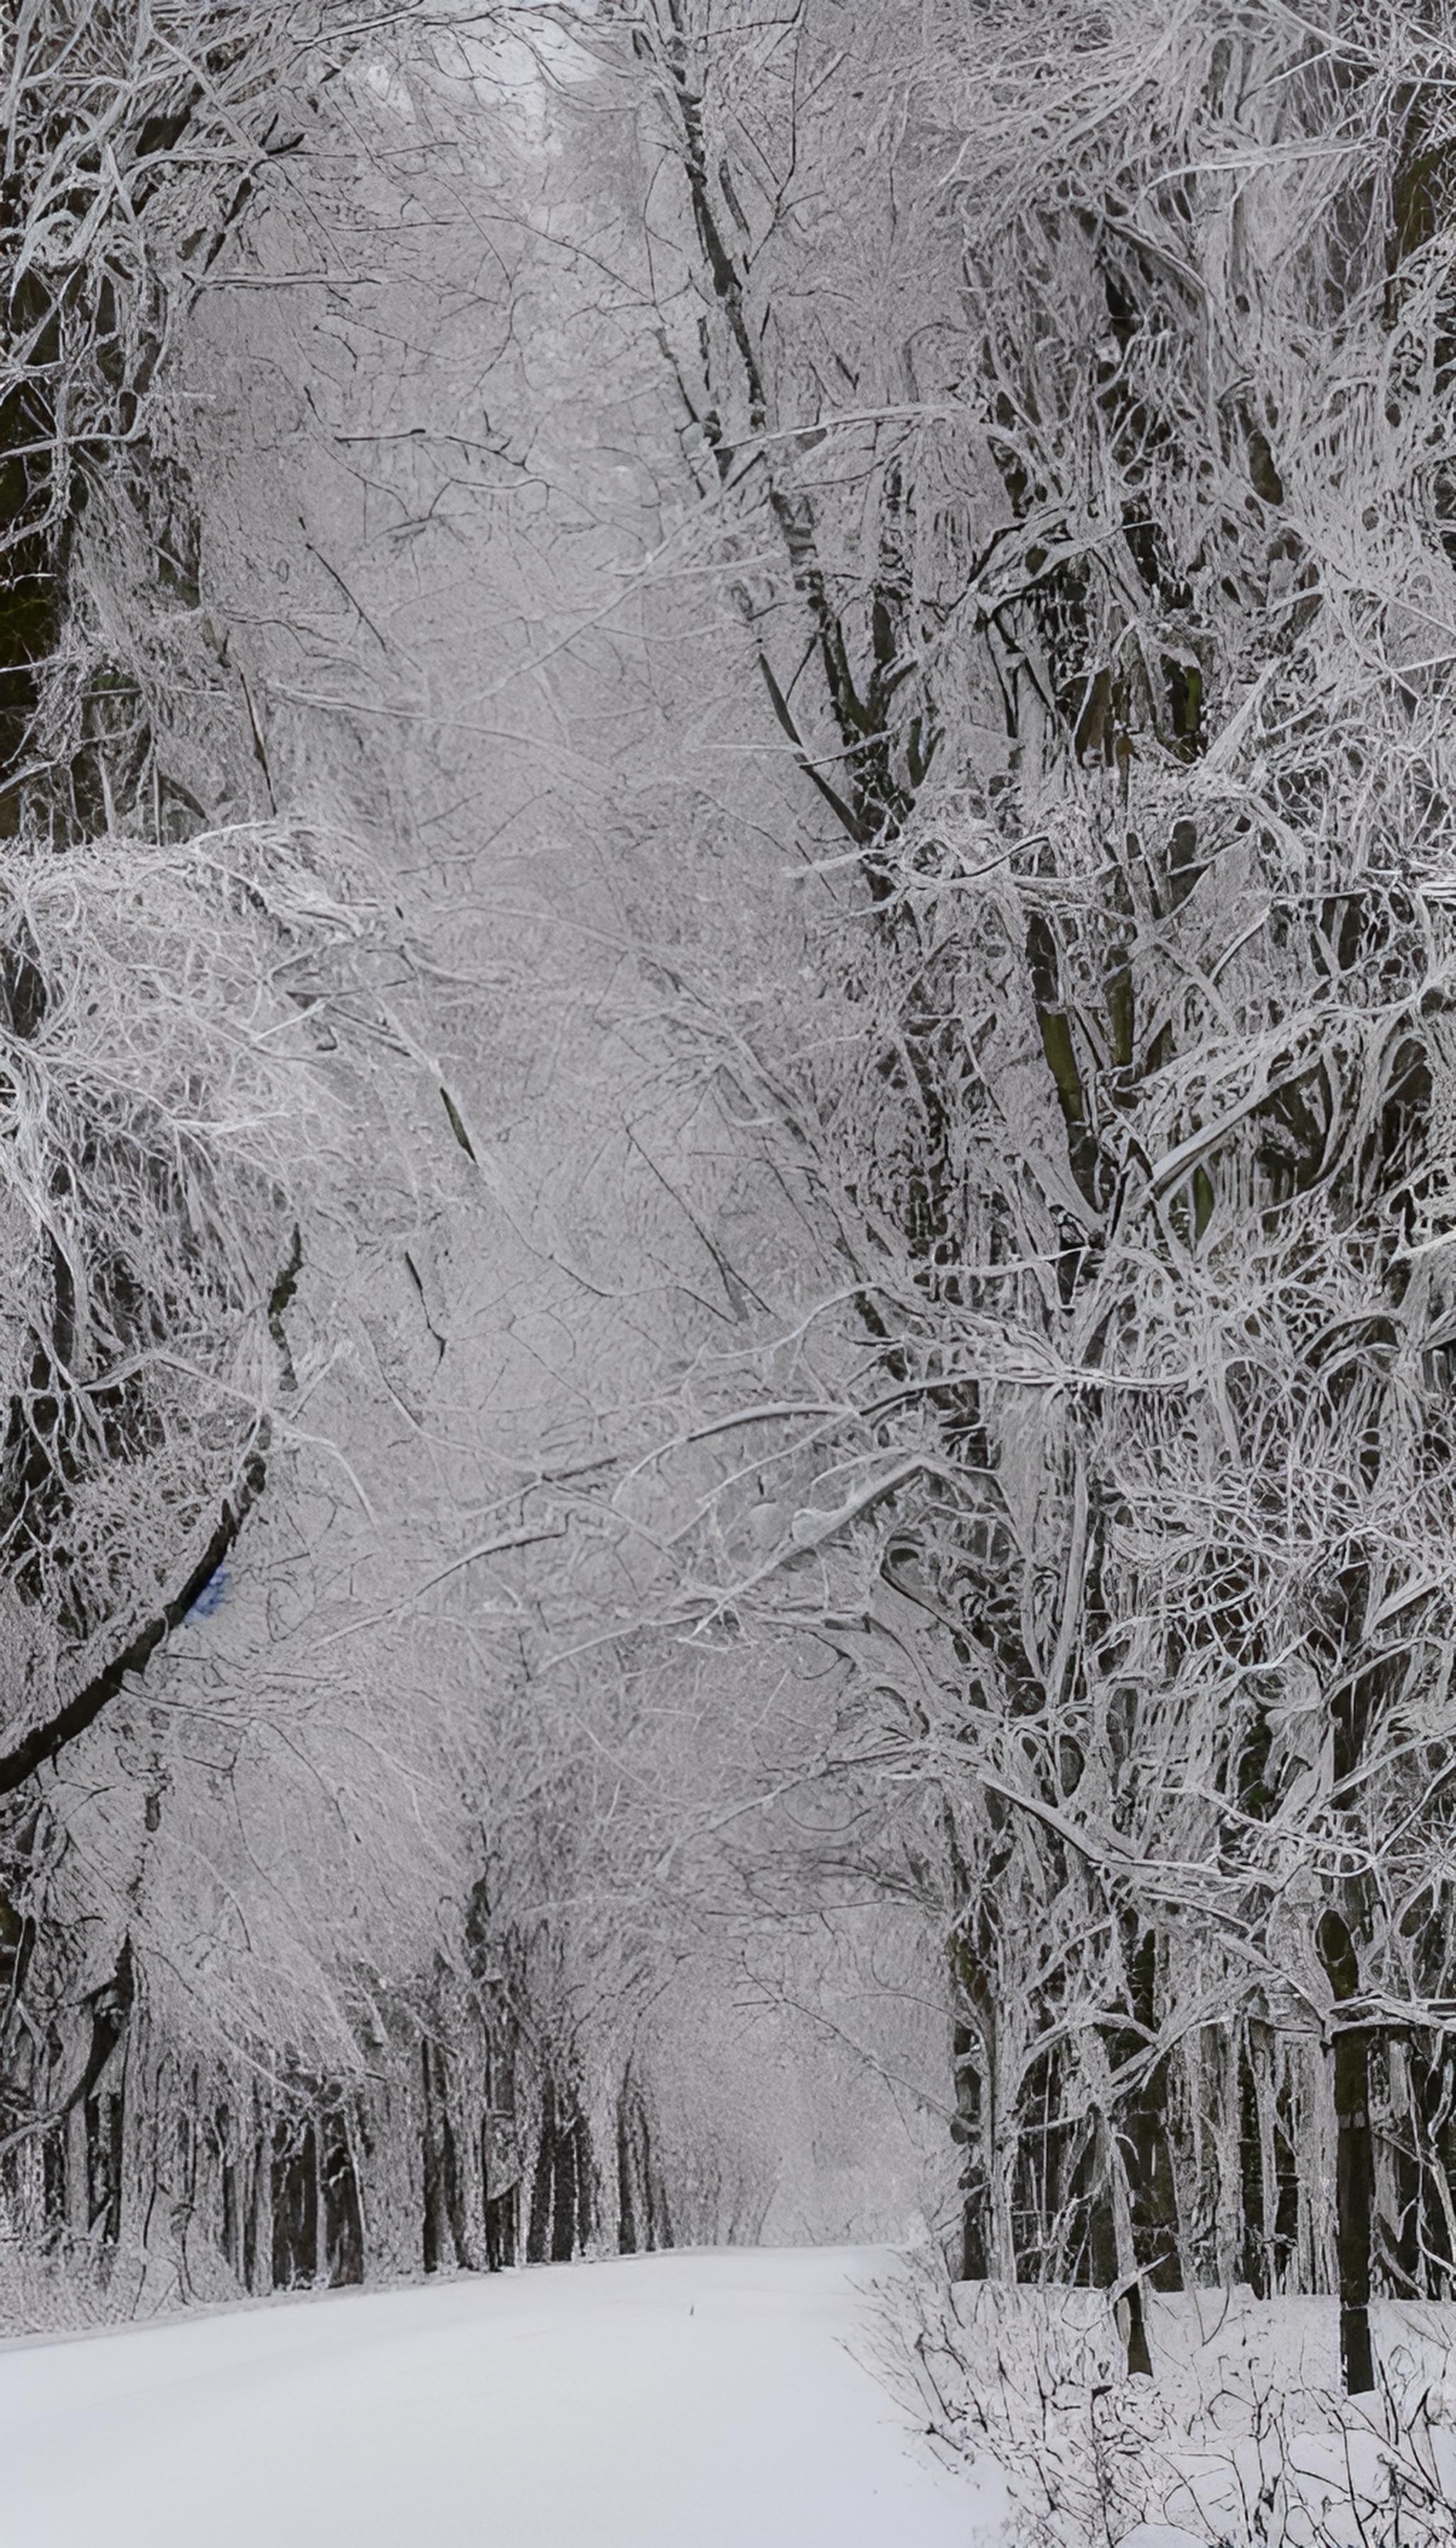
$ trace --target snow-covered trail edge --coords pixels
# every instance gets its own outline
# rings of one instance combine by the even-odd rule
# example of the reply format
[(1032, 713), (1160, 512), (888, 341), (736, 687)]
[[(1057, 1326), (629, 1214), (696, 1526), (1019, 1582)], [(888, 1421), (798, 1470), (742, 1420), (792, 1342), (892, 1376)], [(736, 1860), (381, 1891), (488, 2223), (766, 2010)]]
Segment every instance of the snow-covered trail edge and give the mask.
[(1001, 2507), (992, 2492), (937, 2466), (864, 2363), (875, 2280), (892, 2265), (884, 2250), (801, 2249), (677, 2252), (241, 2313), (0, 2352), (0, 2541), (12, 2548), (973, 2548), (996, 2537)]

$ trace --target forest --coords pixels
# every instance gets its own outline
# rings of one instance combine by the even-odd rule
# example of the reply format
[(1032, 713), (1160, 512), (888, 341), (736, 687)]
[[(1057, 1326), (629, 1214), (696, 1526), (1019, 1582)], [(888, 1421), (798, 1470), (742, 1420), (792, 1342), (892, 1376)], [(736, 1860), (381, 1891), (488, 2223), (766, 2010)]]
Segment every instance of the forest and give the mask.
[[(956, 2291), (1088, 2295), (1135, 2389), (1187, 2295), (1328, 2305), (1340, 2391), (1395, 2399), (1385, 2325), (1456, 2325), (1456, 8), (1421, 0), (549, 0), (527, 7), (346, 0), (22, 0), (8, 33), (0, 240), (0, 2316), (9, 2331), (81, 2326), (250, 2296), (697, 2245), (882, 2239), (928, 2259), (914, 2345), (943, 2444), (967, 2449)], [(1420, 2517), (1390, 2540), (1450, 2538), (1452, 2471)]]

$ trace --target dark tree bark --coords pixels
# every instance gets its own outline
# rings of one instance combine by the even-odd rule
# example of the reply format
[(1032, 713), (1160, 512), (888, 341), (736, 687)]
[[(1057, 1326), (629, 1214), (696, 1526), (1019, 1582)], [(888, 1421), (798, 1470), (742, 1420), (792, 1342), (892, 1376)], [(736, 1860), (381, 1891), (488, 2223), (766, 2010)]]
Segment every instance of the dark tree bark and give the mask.
[(496, 2272), (515, 2266), (518, 2232), (518, 2187), (513, 2185), (498, 2196), (488, 2198), (485, 2207), (485, 2219), (488, 2271)]
[[(1341, 2369), (1344, 2386), (1348, 2394), (1363, 2394), (1375, 2387), (1370, 2312), (1374, 2220), (1374, 2151), (1370, 2116), (1370, 2032), (1360, 2026), (1340, 2026), (1334, 2036), (1332, 2059), (1336, 2136), (1336, 2244), (1339, 2287)], [(1356, 1999), (1359, 1983), (1358, 1960), (1350, 1928), (1337, 1912), (1325, 1913), (1319, 1931), (1320, 1951), (1336, 2005)]]
[(617, 2100), (615, 2121), (618, 2193), (617, 2244), (619, 2254), (636, 2254), (639, 2245), (637, 2215), (633, 2182), (635, 2155), (633, 2150), (630, 2064), (624, 2074)]
[(578, 2165), (579, 2149), (575, 2118), (562, 2114), (557, 2119), (554, 2155), (554, 2185), (550, 2255), (553, 2262), (569, 2262), (576, 2252), (578, 2220)]
[(221, 2193), (221, 2239), (224, 2256), (236, 2273), (242, 2271), (241, 2226), (238, 2196), (238, 2164), (232, 2114), (225, 2103), (218, 2108), (215, 2127), (220, 2158)]
[(335, 2111), (324, 2118), (321, 2128), (320, 2160), (320, 2188), (322, 2204), (322, 2245), (325, 2276), (330, 2285), (344, 2286), (362, 2283), (364, 2276), (364, 2244), (362, 2211), (347, 2120), (342, 2112)]
[(1128, 2315), (1127, 2345), (1127, 2366), (1130, 2377), (1152, 2377), (1152, 2366), (1146, 2331), (1144, 2303), (1140, 2278), (1137, 2278), (1130, 2285), (1125, 2296)]
[(548, 2253), (553, 2213), (553, 2186), (556, 2152), (556, 2097), (554, 2081), (548, 2073), (543, 2084), (541, 2122), (529, 2208), (526, 2246), (526, 2263), (545, 2262)]
[(472, 2263), (454, 2133), (449, 2108), (449, 2079), (440, 2048), (427, 2039), (421, 2044), (423, 2203), (422, 2231), (424, 2269), (426, 2273)]
[(486, 2079), (489, 2102), (480, 2127), (481, 2163), (488, 2271), (495, 2272), (515, 2264), (519, 2234), (520, 2155), (514, 2109), (514, 2071), (508, 2048), (498, 2064), (493, 2048), (488, 2048)]
[(1334, 2053), (1334, 2091), (1337, 2137), (1336, 2183), (1337, 2246), (1339, 2268), (1341, 2368), (1345, 2390), (1360, 2395), (1376, 2387), (1369, 2311), (1373, 2238), (1374, 2153), (1369, 2112), (1369, 2034), (1352, 2028), (1337, 2037)]
[(594, 2171), (590, 2123), (585, 2113), (578, 2108), (573, 2130), (577, 2204), (576, 2230), (578, 2251), (585, 2254), (590, 2248), (595, 2228)]
[(301, 2128), (281, 2123), (274, 2131), (271, 2165), (272, 2232), (272, 2281), (275, 2289), (308, 2287), (318, 2278), (318, 2184), (316, 2131), (311, 2121)]
[(88, 2223), (91, 2230), (99, 2233), (103, 2245), (114, 2247), (120, 2242), (123, 2181), (122, 2159), (125, 2111), (122, 2095), (111, 2093), (87, 2100), (85, 2111), (88, 2186)]

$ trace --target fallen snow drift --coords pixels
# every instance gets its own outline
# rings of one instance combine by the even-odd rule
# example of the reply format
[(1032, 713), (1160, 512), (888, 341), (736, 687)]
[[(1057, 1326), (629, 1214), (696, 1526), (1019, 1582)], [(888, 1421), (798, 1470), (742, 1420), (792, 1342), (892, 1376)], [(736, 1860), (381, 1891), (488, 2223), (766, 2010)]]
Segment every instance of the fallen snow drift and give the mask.
[(696, 2251), (552, 2268), (385, 2294), (328, 2296), (146, 2328), (0, 2349), (0, 2541), (17, 2548), (969, 2548), (995, 2537), (1004, 2503), (995, 2485), (938, 2467), (861, 2359), (874, 2313), (870, 2287), (892, 2261), (876, 2250), (813, 2249)]

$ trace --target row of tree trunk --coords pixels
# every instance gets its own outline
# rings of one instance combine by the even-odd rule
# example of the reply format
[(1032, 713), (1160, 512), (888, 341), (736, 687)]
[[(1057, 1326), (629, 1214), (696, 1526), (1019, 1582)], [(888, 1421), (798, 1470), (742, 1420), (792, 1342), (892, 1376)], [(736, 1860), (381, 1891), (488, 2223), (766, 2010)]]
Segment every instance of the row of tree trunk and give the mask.
[(267, 2080), (181, 2058), (161, 2038), (128, 1971), (129, 1998), (112, 1989), (78, 2012), (54, 2014), (38, 2049), (25, 2032), (12, 2039), (0, 2145), (0, 2234), (107, 2282), (144, 2287), (161, 2306), (169, 2280), (182, 2300), (443, 2272), (478, 2271), (673, 2244), (672, 2219), (645, 2093), (627, 2068), (603, 2145), (569, 2067), (524, 2062), (519, 2043), (479, 2023), (450, 2042), (403, 2022), (368, 2084)]

